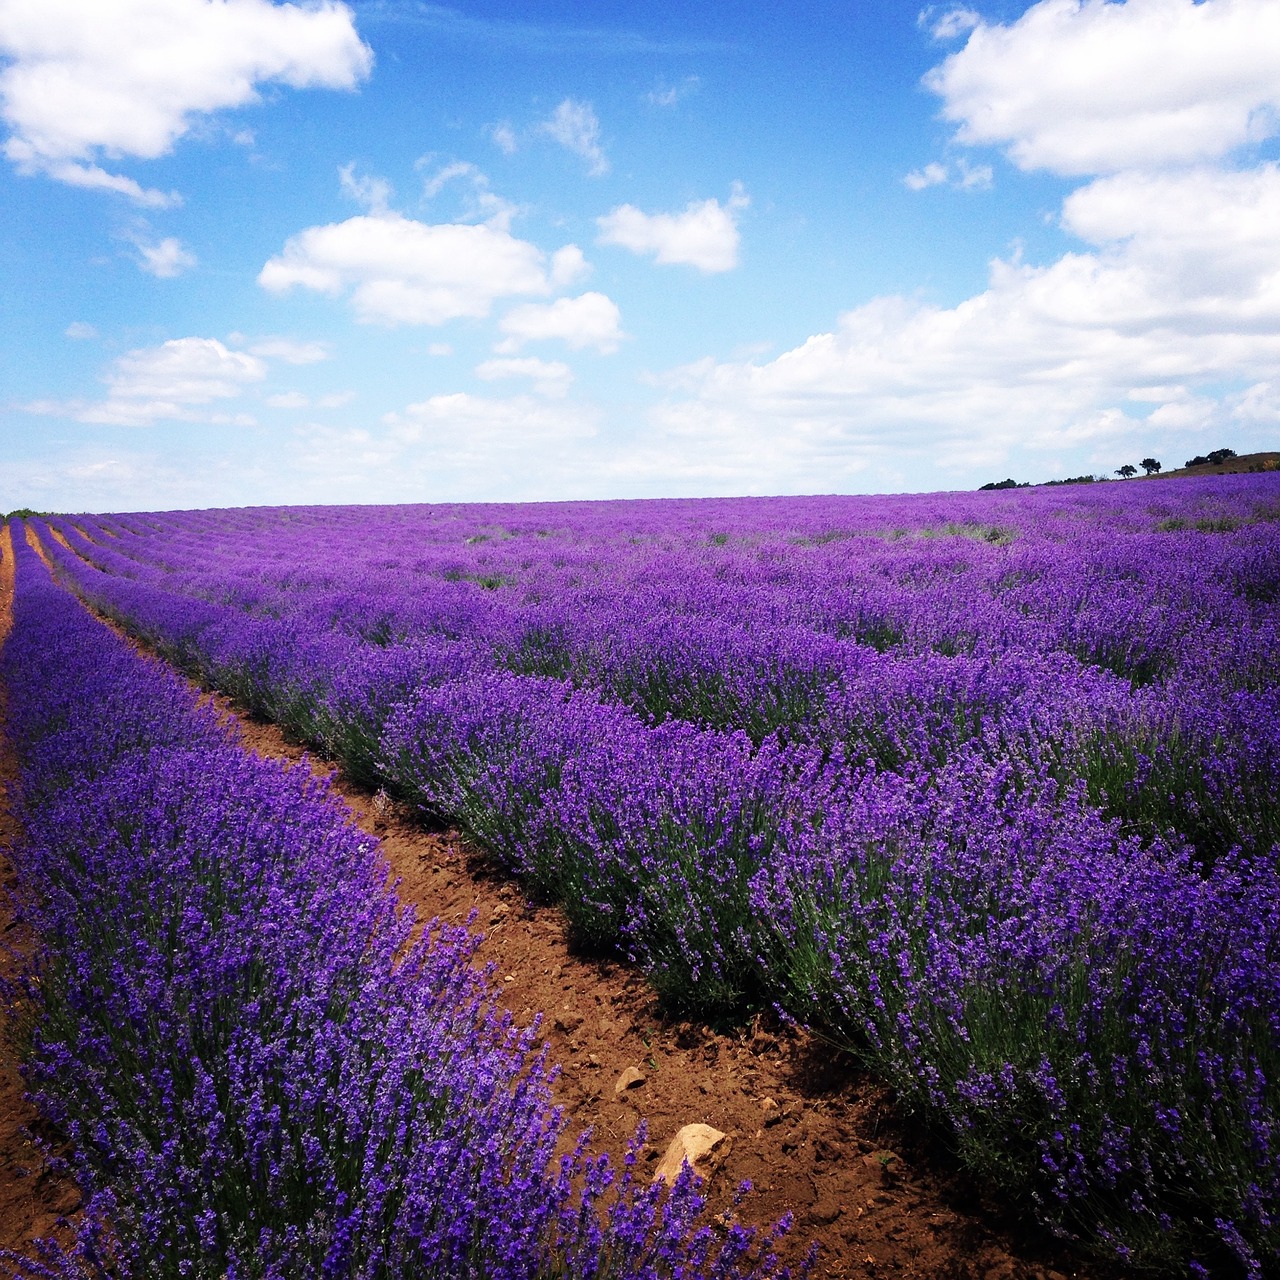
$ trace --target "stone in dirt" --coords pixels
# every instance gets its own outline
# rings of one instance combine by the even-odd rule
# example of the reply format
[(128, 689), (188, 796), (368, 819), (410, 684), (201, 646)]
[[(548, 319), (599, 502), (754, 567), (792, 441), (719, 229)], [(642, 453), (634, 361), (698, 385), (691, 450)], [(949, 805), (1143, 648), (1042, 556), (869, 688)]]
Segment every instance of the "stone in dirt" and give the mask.
[(670, 1184), (676, 1181), (685, 1162), (689, 1163), (700, 1177), (708, 1180), (718, 1163), (717, 1157), (725, 1153), (726, 1134), (706, 1124), (698, 1123), (683, 1126), (672, 1140), (654, 1174), (654, 1180), (663, 1179)]
[(620, 1097), (628, 1091), (644, 1084), (647, 1078), (645, 1074), (635, 1066), (630, 1066), (621, 1073), (616, 1082), (614, 1088), (615, 1096)]

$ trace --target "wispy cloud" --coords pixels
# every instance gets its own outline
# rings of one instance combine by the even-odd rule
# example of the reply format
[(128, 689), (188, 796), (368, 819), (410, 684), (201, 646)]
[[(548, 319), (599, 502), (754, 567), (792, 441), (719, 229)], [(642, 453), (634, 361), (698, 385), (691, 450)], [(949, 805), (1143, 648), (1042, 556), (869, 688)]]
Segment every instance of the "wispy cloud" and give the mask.
[(139, 254), (138, 263), (143, 271), (162, 279), (174, 278), (197, 265), (197, 258), (175, 237), (167, 237), (154, 243), (139, 237), (132, 241)]
[(971, 31), (981, 23), (981, 17), (976, 11), (965, 7), (946, 8), (939, 6), (929, 6), (918, 15), (917, 24), (939, 42), (952, 40)]
[(489, 132), (491, 140), (505, 155), (513, 155), (518, 149), (518, 139), (512, 126), (507, 122), (501, 122), (491, 127)]
[(920, 169), (909, 172), (902, 181), (911, 191), (920, 191), (932, 186), (945, 185), (964, 191), (980, 191), (990, 189), (993, 183), (993, 170), (989, 164), (971, 164), (962, 157), (951, 163), (930, 162)]
[(361, 24), (378, 21), (404, 23), (426, 27), (443, 37), (498, 45), (534, 53), (590, 55), (679, 54), (725, 52), (734, 49), (734, 44), (720, 41), (662, 39), (633, 31), (588, 27), (557, 26), (471, 16), (449, 7), (412, 0), (371, 0), (355, 5)]
[(538, 131), (550, 137), (571, 152), (580, 156), (588, 162), (590, 175), (601, 176), (609, 172), (610, 164), (604, 153), (600, 140), (600, 123), (590, 103), (566, 99), (557, 106), (551, 117), (538, 126)]
[(645, 101), (653, 106), (665, 108), (674, 106), (683, 98), (697, 91), (700, 86), (700, 78), (695, 75), (688, 75), (676, 85), (661, 81), (645, 95)]
[(387, 211), (393, 192), (391, 184), (386, 180), (378, 176), (356, 174), (356, 165), (353, 161), (339, 168), (339, 179), (343, 194), (371, 214), (380, 215)]

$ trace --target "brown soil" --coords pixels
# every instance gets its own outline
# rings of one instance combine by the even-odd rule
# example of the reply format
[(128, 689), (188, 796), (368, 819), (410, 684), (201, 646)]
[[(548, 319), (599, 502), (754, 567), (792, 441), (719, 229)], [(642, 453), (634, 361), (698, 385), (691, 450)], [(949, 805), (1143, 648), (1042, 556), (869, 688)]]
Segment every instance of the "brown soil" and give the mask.
[[(748, 1178), (757, 1190), (738, 1210), (745, 1220), (766, 1224), (789, 1212), (796, 1223), (781, 1252), (794, 1259), (819, 1242), (818, 1276), (905, 1276), (984, 1280), (1064, 1280), (1064, 1276), (1102, 1276), (1105, 1271), (1057, 1248), (1032, 1227), (1007, 1219), (908, 1126), (887, 1090), (814, 1037), (763, 1019), (726, 1031), (665, 1020), (641, 975), (633, 966), (570, 952), (564, 919), (556, 908), (533, 906), (484, 854), (455, 833), (429, 833), (382, 793), (372, 794), (335, 775), (332, 784), (351, 809), (353, 822), (380, 840), (403, 901), (413, 905), (419, 916), (461, 923), (473, 917), (485, 936), (478, 957), (492, 969), (503, 1003), (523, 1026), (544, 1010), (542, 1027), (562, 1071), (554, 1090), (574, 1132), (591, 1127), (594, 1147), (619, 1157), (642, 1119), (650, 1136), (642, 1158), (652, 1168), (679, 1127), (707, 1123), (728, 1135), (708, 1189), (715, 1214), (728, 1209), (735, 1185)], [(326, 774), (334, 770), (287, 741), (276, 727), (240, 717), (220, 694), (214, 702), (239, 724), (243, 745), (262, 756), (286, 759)], [(635, 1067), (644, 1080), (619, 1092), (620, 1076)], [(9, 1145), (0, 1154), (8, 1169)]]
[[(32, 1242), (39, 1237), (54, 1237), (68, 1243), (69, 1232), (62, 1223), (80, 1204), (80, 1194), (72, 1180), (50, 1169), (32, 1136), (43, 1131), (34, 1107), (27, 1101), (19, 1068), (18, 1049), (12, 1037), (21, 1021), (22, 1009), (5, 998), (0, 1029), (0, 1248), (33, 1256)], [(16, 919), (10, 895), (17, 883), (9, 853), (19, 832), (8, 801), (16, 775), (16, 762), (3, 737), (6, 694), (0, 686), (0, 979), (11, 980), (34, 943), (28, 930)], [(0, 529), (0, 649), (11, 628), (14, 572), (11, 537), (6, 523)]]

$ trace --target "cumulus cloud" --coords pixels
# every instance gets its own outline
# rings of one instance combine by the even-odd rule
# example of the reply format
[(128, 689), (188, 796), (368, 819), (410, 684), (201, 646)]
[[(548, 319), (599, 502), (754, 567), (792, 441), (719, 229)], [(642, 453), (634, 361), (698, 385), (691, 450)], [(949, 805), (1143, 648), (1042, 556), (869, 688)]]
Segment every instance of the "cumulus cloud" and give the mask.
[[(733, 478), (768, 474), (775, 487), (806, 487), (816, 479), (877, 475), (882, 483), (896, 464), (906, 485), (934, 467), (938, 479), (999, 465), (1010, 455), (1039, 455), (1039, 465), (1068, 451), (1100, 461), (1123, 440), (1134, 448), (1195, 447), (1206, 433), (1230, 426), (1235, 438), (1262, 437), (1275, 413), (1280, 331), (1280, 165), (1249, 160), (1239, 148), (1275, 132), (1280, 101), (1280, 8), (1267, 0), (1043, 0), (1010, 25), (985, 25), (970, 9), (923, 13), (920, 24), (938, 39), (969, 38), (928, 77), (961, 144), (1001, 145), (1018, 166), (1089, 178), (1063, 200), (1059, 226), (1083, 245), (1043, 265), (997, 258), (983, 291), (949, 308), (900, 297), (876, 298), (841, 315), (837, 324), (772, 360), (701, 361), (669, 375), (667, 397), (652, 413), (647, 458), (635, 459), (636, 474), (656, 473), (663, 456), (675, 457), (709, 489), (733, 485)], [(915, 191), (945, 185), (976, 191), (991, 184), (991, 168), (962, 157), (926, 164), (903, 179)]]
[(618, 245), (638, 254), (651, 254), (658, 263), (691, 265), (706, 273), (725, 272), (737, 266), (740, 239), (736, 215), (750, 203), (739, 183), (735, 184), (733, 193), (723, 207), (716, 199), (691, 202), (681, 213), (648, 214), (629, 204), (622, 205), (596, 220), (600, 231), (597, 243)]
[(476, 376), (485, 381), (495, 381), (513, 378), (528, 378), (533, 380), (535, 388), (540, 394), (556, 399), (565, 396), (573, 379), (573, 372), (567, 364), (556, 361), (550, 362), (531, 357), (520, 358), (490, 359), (479, 364), (475, 370)]
[(486, 317), (496, 299), (523, 294), (545, 294), (551, 291), (543, 253), (531, 243), (514, 237), (503, 227), (490, 224), (425, 224), (394, 213), (353, 217), (341, 223), (311, 227), (289, 238), (280, 254), (269, 259), (258, 276), (261, 287), (279, 294), (298, 286), (337, 297), (348, 290), (358, 319), (365, 322), (438, 325), (457, 317)]
[(152, 159), (167, 153), (199, 115), (258, 102), (258, 85), (280, 82), (291, 87), (353, 88), (370, 70), (373, 55), (356, 34), (351, 10), (334, 0), (315, 0), (305, 5), (272, 3), (268, 0), (114, 0), (109, 4), (83, 0), (0, 0), (0, 50), (9, 61), (0, 75), (0, 112), (9, 128), (5, 156), (24, 173), (43, 173), (72, 185), (116, 191), (144, 205), (159, 207), (175, 199), (100, 168), (99, 157)]
[(591, 273), (591, 268), (581, 250), (576, 244), (569, 244), (552, 254), (550, 280), (553, 287), (559, 289), (576, 283)]
[(848, 468), (878, 455), (887, 442), (956, 469), (1003, 456), (1014, 447), (1047, 450), (1130, 437), (1154, 441), (1171, 432), (1194, 432), (1247, 414), (1263, 420), (1268, 393), (1221, 390), (1234, 384), (1266, 385), (1280, 357), (1280, 220), (1280, 166), (1268, 165), (1250, 173), (1193, 172), (1159, 176), (1129, 174), (1101, 179), (1068, 197), (1063, 221), (1095, 246), (1042, 267), (996, 259), (985, 291), (949, 309), (893, 297), (876, 299), (841, 316), (838, 326), (765, 363), (704, 361), (673, 375), (673, 394), (654, 416), (659, 431), (713, 452), (720, 465), (780, 449), (792, 466)]
[(232, 415), (204, 408), (215, 402), (239, 397), (247, 386), (265, 379), (268, 367), (262, 359), (229, 349), (216, 339), (191, 337), (169, 340), (156, 347), (136, 349), (116, 359), (105, 379), (109, 391), (105, 399), (96, 403), (40, 401), (26, 406), (29, 412), (70, 416), (79, 422), (119, 426), (146, 426), (162, 420), (197, 422), (251, 424), (253, 419), (244, 414)]
[(76, 340), (88, 340), (98, 337), (98, 331), (94, 326), (86, 322), (76, 321), (68, 325), (64, 332), (66, 337)]
[(1040, 0), (1011, 25), (976, 24), (965, 46), (927, 75), (925, 84), (943, 98), (943, 117), (955, 124), (960, 143), (999, 145), (1023, 169), (1045, 169), (1064, 175), (1086, 175), (1205, 162), (1274, 134), (1280, 122), (1280, 7), (1271, 0)]
[(566, 149), (587, 161), (591, 176), (601, 176), (609, 172), (610, 164), (603, 151), (600, 140), (600, 123), (589, 103), (566, 99), (557, 106), (551, 117), (537, 126), (540, 132), (550, 137)]
[(563, 340), (572, 349), (592, 347), (604, 354), (616, 351), (622, 338), (619, 308), (607, 295), (592, 291), (573, 298), (561, 298), (550, 304), (524, 304), (513, 308), (502, 317), (499, 327), (506, 336), (495, 348), (500, 354), (509, 354), (519, 350), (526, 342), (553, 339)]

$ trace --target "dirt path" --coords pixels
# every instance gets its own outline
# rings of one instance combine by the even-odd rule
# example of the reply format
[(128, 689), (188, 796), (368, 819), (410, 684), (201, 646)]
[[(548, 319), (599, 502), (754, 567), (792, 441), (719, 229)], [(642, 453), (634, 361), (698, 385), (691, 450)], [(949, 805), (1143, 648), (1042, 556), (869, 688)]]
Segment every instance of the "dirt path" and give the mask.
[[(631, 966), (571, 954), (564, 919), (557, 909), (531, 906), (488, 860), (455, 833), (430, 834), (384, 796), (354, 787), (338, 776), (333, 780), (359, 827), (379, 838), (404, 902), (413, 904), (421, 920), (433, 916), (461, 923), (474, 911), (486, 937), (479, 954), (503, 989), (503, 1002), (523, 1025), (542, 1010), (553, 1059), (564, 1066), (555, 1091), (574, 1132), (591, 1126), (597, 1148), (619, 1156), (642, 1118), (649, 1129), (645, 1160), (655, 1163), (674, 1133), (685, 1124), (705, 1122), (729, 1135), (724, 1157), (709, 1185), (714, 1210), (727, 1208), (734, 1186), (749, 1178), (758, 1190), (741, 1208), (747, 1221), (768, 1222), (789, 1211), (797, 1224), (783, 1252), (794, 1258), (816, 1239), (821, 1247), (818, 1276), (944, 1277), (956, 1280), (1063, 1280), (1067, 1276), (1103, 1275), (977, 1201), (964, 1176), (949, 1170), (910, 1133), (885, 1090), (811, 1036), (762, 1022), (721, 1034), (699, 1025), (664, 1021), (642, 976)], [(262, 755), (301, 762), (305, 754), (274, 726), (240, 717), (220, 694), (214, 702), (238, 722), (244, 746)], [(628, 1089), (617, 1086), (629, 1067), (644, 1078)], [(333, 767), (310, 758), (312, 771), (328, 773)]]
[[(12, 1012), (6, 1003), (0, 1035), (0, 1247), (29, 1255), (34, 1238), (59, 1235), (59, 1218), (76, 1210), (81, 1197), (73, 1182), (49, 1171), (29, 1132), (39, 1128), (37, 1112), (25, 1099), (16, 1048), (8, 1036)], [(9, 853), (19, 831), (8, 801), (16, 776), (16, 762), (3, 737), (6, 691), (0, 686), (0, 977), (11, 978), (33, 941), (28, 931), (15, 920), (9, 894), (16, 882)], [(11, 630), (14, 571), (11, 536), (6, 523), (0, 527), (0, 649)]]

